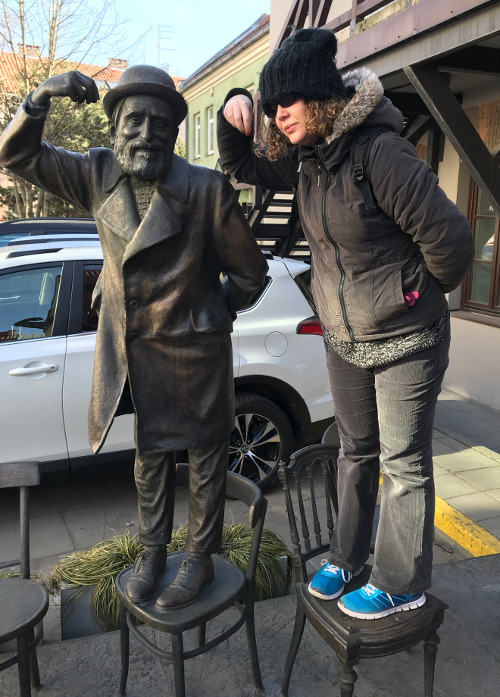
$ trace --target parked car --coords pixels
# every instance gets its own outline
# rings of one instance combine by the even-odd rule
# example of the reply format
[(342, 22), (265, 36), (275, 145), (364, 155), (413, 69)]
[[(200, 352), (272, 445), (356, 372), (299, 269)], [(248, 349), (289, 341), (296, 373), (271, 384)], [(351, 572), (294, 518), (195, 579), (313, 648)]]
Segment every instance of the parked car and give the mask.
[(14, 219), (0, 223), (0, 248), (19, 238), (34, 237), (40, 237), (48, 235), (64, 235), (66, 239), (73, 234), (80, 235), (86, 235), (90, 234), (97, 235), (97, 228), (95, 222), (92, 218), (45, 217), (45, 218)]
[[(87, 418), (98, 317), (90, 307), (92, 292), (102, 267), (102, 253), (99, 243), (38, 243), (0, 248), (0, 392), (3, 404), (0, 431), (0, 461), (35, 459), (41, 461), (44, 477), (72, 477), (81, 473), (108, 472), (133, 460), (132, 415), (117, 417), (99, 456), (92, 455), (87, 438)], [(229, 469), (242, 474), (263, 486), (274, 480), (280, 459), (286, 459), (294, 449), (318, 440), (333, 418), (333, 408), (328, 382), (321, 328), (315, 316), (309, 289), (310, 267), (300, 261), (270, 257), (267, 283), (259, 297), (238, 314), (232, 335), (236, 400), (236, 422), (230, 441)]]

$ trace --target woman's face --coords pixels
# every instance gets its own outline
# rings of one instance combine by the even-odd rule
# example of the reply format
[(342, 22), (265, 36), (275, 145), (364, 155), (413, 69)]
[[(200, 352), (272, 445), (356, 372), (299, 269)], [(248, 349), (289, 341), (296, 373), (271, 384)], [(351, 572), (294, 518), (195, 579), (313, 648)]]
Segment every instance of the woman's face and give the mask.
[(307, 132), (305, 125), (307, 118), (305, 108), (304, 100), (298, 98), (294, 103), (286, 108), (278, 105), (275, 117), (275, 121), (277, 126), (288, 138), (293, 145), (297, 145), (314, 146), (318, 136)]

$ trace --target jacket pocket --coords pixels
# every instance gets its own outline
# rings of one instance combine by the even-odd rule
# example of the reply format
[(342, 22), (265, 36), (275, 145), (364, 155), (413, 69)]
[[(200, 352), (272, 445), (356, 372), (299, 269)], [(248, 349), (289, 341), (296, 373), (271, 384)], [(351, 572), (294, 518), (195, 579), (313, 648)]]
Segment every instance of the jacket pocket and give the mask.
[(204, 308), (197, 310), (193, 309), (190, 313), (191, 324), (195, 332), (202, 333), (231, 332), (233, 328), (232, 318), (227, 307), (227, 303), (223, 307), (206, 309)]
[(372, 270), (373, 277), (372, 282), (372, 292), (373, 314), (379, 326), (383, 329), (385, 324), (397, 317), (409, 314), (410, 311), (404, 300), (404, 294), (402, 272), (402, 268), (406, 262), (402, 261), (385, 265)]

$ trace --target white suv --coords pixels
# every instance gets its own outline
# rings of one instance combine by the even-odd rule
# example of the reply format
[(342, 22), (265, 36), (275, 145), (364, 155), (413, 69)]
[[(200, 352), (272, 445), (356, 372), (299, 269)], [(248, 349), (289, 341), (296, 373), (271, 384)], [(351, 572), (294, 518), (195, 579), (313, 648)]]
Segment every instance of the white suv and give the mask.
[[(90, 395), (97, 317), (90, 307), (91, 294), (102, 267), (102, 254), (98, 241), (62, 242), (49, 238), (43, 243), (9, 245), (0, 249), (0, 392), (3, 406), (0, 424), (0, 461), (39, 459), (45, 477), (55, 475), (69, 477), (83, 471), (97, 473), (128, 464), (134, 455), (132, 415), (120, 416), (115, 421), (99, 456), (92, 455), (87, 438), (87, 412)], [(236, 423), (231, 438), (229, 469), (245, 475), (263, 487), (275, 478), (279, 461), (288, 457), (294, 449), (319, 439), (334, 418), (320, 325), (314, 314), (309, 288), (309, 266), (291, 259), (270, 258), (267, 283), (260, 297), (238, 315), (232, 335), (236, 400)]]

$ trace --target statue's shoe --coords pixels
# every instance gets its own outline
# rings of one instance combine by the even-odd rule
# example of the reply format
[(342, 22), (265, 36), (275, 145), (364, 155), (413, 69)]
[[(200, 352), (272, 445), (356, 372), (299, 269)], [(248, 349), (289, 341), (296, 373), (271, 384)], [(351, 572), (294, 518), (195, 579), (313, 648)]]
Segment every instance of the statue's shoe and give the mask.
[(212, 583), (214, 576), (214, 568), (212, 559), (205, 560), (201, 561), (187, 558), (180, 563), (179, 568), (175, 577), (172, 582), (158, 598), (156, 601), (157, 608), (164, 610), (177, 609), (185, 607), (195, 601), (199, 596), (205, 587)]
[(146, 548), (138, 557), (134, 565), (133, 570), (125, 585), (125, 593), (132, 602), (136, 603), (143, 602), (152, 598), (157, 587), (158, 582), (165, 570), (167, 554), (165, 548)]

